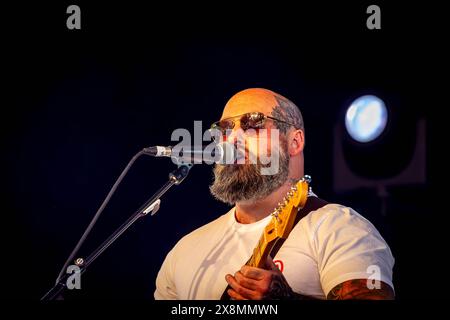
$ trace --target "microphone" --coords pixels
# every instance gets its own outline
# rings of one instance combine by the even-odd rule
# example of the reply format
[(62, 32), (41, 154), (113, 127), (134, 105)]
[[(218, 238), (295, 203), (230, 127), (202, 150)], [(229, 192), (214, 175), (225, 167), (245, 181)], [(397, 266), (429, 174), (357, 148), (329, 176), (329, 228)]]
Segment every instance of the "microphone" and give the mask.
[(217, 163), (222, 164), (233, 164), (236, 159), (236, 148), (232, 143), (226, 142), (221, 142), (219, 143), (212, 143), (208, 145), (196, 146), (192, 147), (188, 145), (183, 145), (179, 144), (173, 147), (171, 146), (155, 146), (144, 148), (143, 152), (148, 155), (156, 157), (170, 157), (177, 164), (199, 164), (203, 162), (207, 164)]

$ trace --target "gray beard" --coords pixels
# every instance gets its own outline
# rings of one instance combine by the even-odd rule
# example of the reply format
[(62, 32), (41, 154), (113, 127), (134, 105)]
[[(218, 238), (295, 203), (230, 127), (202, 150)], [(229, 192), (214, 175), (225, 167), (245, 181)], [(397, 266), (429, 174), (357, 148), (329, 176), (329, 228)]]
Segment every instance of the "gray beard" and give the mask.
[(270, 164), (266, 165), (259, 164), (242, 164), (222, 165), (216, 164), (213, 171), (215, 179), (213, 183), (210, 187), (211, 194), (218, 200), (233, 206), (237, 202), (253, 202), (266, 197), (281, 186), (287, 181), (289, 170), (289, 159), (287, 156), (287, 146), (282, 146), (279, 155), (279, 168), (278, 173), (271, 175), (261, 175), (261, 168), (270, 166)]

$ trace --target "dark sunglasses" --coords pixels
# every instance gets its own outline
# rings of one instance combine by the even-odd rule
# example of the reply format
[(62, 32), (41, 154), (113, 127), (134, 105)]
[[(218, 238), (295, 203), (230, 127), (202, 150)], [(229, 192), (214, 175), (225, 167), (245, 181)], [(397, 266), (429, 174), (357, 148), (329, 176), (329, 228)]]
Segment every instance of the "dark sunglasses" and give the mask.
[(266, 115), (260, 112), (250, 112), (252, 113), (247, 113), (240, 115), (235, 116), (228, 118), (215, 122), (211, 125), (211, 129), (215, 129), (220, 130), (222, 134), (226, 134), (226, 130), (232, 130), (235, 126), (235, 122), (238, 121), (240, 122), (240, 127), (245, 131), (249, 129), (261, 129), (265, 128), (265, 124), (268, 119), (288, 124), (292, 126), (296, 126), (294, 124)]

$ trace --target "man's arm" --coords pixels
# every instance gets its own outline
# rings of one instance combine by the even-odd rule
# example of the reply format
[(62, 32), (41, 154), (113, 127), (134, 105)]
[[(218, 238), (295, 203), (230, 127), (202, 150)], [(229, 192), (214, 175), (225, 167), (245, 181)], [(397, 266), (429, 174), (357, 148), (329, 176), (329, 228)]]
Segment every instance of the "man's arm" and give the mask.
[(393, 300), (395, 297), (393, 289), (389, 285), (385, 283), (380, 281), (380, 288), (378, 289), (376, 288), (370, 289), (367, 284), (368, 279), (352, 279), (344, 282), (336, 286), (331, 290), (327, 296), (327, 299), (332, 300), (364, 299), (365, 300)]
[[(256, 300), (272, 300), (276, 299), (291, 300), (314, 300), (314, 297), (306, 296), (294, 292), (279, 269), (278, 269), (269, 258), (267, 263), (270, 270), (261, 269), (247, 266), (243, 266), (240, 271), (236, 272), (234, 276), (230, 275), (226, 275), (226, 280), (231, 287), (227, 292), (232, 299), (239, 300), (247, 299)], [(385, 283), (380, 281), (380, 289), (374, 288), (371, 290), (367, 284), (368, 279), (353, 279), (342, 283), (334, 287), (328, 294), (327, 299), (332, 300), (347, 300), (351, 299), (370, 300), (390, 300), (394, 299), (394, 293), (392, 288)]]
[(173, 281), (173, 276), (171, 270), (174, 270), (171, 266), (174, 252), (173, 248), (167, 255), (158, 273), (156, 281), (156, 289), (154, 295), (155, 300), (173, 300), (178, 299), (178, 295), (175, 289), (176, 287)]

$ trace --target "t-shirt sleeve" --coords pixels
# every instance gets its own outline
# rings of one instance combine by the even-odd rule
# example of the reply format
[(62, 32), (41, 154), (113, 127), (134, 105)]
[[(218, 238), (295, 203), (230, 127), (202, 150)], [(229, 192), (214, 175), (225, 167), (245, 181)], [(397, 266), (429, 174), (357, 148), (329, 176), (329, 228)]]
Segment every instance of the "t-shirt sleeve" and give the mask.
[(392, 282), (392, 270), (394, 263), (394, 259), (387, 243), (373, 225), (366, 219), (350, 208), (338, 206), (326, 213), (321, 221), (317, 224), (314, 236), (314, 245), (316, 252), (322, 288), (326, 296), (337, 285), (343, 282), (354, 279), (368, 279), (372, 285), (376, 285), (376, 281), (382, 281), (394, 288)]
[(156, 281), (156, 289), (154, 293), (154, 298), (157, 300), (176, 300), (178, 297), (174, 283), (173, 278), (174, 273), (173, 272), (173, 261), (174, 249), (172, 249), (167, 255), (158, 273)]

